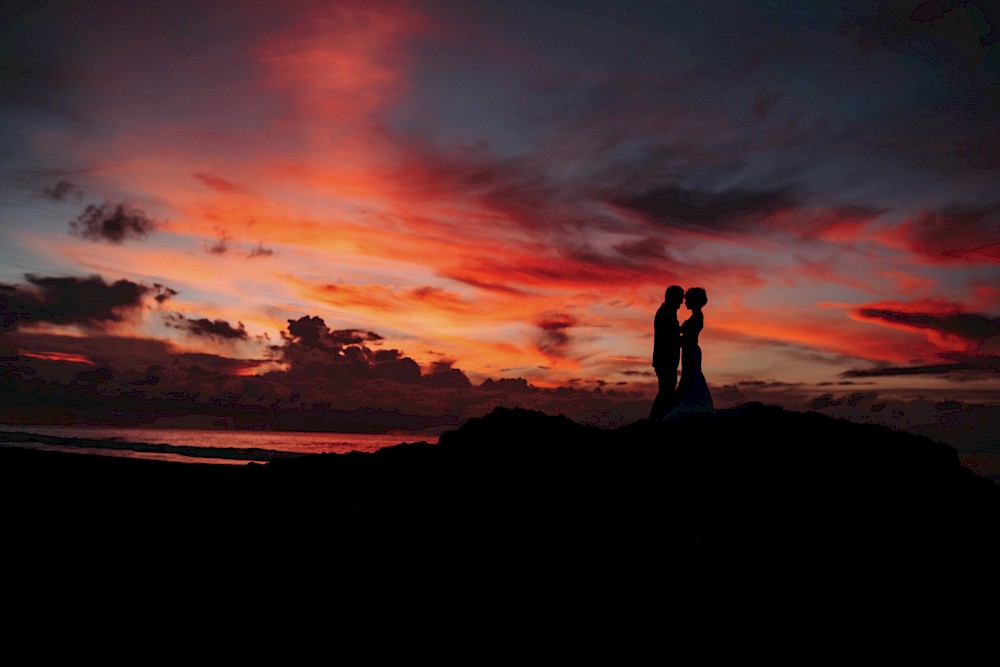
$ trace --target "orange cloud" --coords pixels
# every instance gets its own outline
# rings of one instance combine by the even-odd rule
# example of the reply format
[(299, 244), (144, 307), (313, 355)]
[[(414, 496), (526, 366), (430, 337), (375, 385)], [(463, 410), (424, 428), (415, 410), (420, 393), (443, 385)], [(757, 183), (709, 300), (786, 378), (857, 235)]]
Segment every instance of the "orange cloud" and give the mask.
[(31, 352), (19, 350), (19, 355), (36, 359), (54, 361), (63, 361), (75, 363), (79, 363), (93, 365), (93, 361), (82, 355), (72, 353), (56, 352), (52, 351), (48, 352)]

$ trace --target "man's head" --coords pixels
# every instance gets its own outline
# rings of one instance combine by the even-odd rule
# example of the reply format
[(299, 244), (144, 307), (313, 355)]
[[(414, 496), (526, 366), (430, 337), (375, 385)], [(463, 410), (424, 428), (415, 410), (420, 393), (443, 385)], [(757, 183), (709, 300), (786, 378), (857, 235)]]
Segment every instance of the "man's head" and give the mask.
[(664, 303), (675, 309), (679, 309), (684, 297), (685, 292), (683, 288), (677, 285), (671, 285), (666, 289), (664, 297)]

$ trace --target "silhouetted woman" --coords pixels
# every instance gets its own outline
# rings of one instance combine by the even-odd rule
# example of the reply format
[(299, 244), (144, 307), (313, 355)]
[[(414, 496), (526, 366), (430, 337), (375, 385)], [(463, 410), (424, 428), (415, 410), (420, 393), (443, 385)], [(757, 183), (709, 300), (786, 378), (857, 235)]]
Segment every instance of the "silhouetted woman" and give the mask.
[(699, 343), (699, 335), (704, 325), (702, 309), (707, 303), (707, 296), (704, 289), (696, 287), (687, 290), (684, 299), (685, 307), (692, 313), (680, 328), (681, 358), (681, 375), (677, 388), (675, 405), (668, 414), (668, 418), (684, 413), (714, 413), (714, 407), (707, 383), (702, 371), (702, 353)]

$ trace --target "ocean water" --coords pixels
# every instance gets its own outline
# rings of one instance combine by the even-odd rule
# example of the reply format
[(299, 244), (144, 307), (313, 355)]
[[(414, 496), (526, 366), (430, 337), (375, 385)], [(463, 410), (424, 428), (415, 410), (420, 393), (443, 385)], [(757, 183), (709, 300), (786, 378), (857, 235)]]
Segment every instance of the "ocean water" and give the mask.
[[(323, 453), (369, 452), (406, 442), (437, 442), (437, 434), (365, 434), (343, 433), (138, 428), (58, 426), (0, 425), (0, 446), (12, 446), (57, 451), (196, 463), (245, 464), (250, 461), (264, 462), (276, 459)], [(14, 434), (30, 434), (45, 437), (37, 440), (28, 436)]]

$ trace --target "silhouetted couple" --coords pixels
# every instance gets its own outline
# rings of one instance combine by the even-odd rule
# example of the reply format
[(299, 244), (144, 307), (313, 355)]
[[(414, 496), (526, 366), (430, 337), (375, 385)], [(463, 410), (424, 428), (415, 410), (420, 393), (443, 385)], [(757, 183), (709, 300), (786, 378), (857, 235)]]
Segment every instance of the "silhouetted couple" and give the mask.
[[(663, 302), (657, 311), (654, 320), (654, 347), (652, 361), (658, 380), (658, 392), (650, 415), (650, 419), (671, 419), (685, 413), (709, 414), (714, 412), (712, 400), (702, 369), (702, 353), (698, 343), (699, 335), (704, 325), (702, 309), (707, 303), (707, 296), (704, 289), (696, 287), (684, 291), (680, 286), (672, 285), (666, 289)], [(678, 322), (677, 312), (682, 302), (691, 313), (683, 325)], [(682, 370), (679, 383), (677, 377), (678, 364)]]

